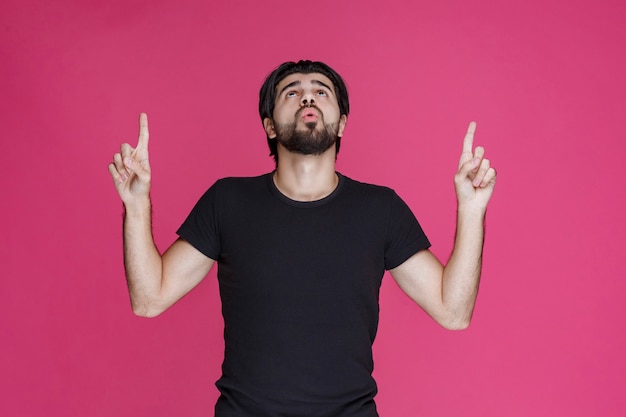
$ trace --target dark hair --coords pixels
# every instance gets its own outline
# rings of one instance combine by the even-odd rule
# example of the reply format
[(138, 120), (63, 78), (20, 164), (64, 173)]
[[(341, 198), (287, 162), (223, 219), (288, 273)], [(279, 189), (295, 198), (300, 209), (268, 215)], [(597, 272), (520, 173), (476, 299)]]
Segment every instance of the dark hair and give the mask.
[[(280, 65), (267, 76), (260, 90), (259, 105), (259, 112), (262, 123), (265, 118), (273, 119), (273, 113), (275, 105), (276, 95), (276, 87), (284, 78), (292, 74), (299, 73), (303, 74), (318, 73), (322, 74), (328, 78), (333, 84), (339, 107), (340, 115), (349, 115), (349, 103), (347, 87), (341, 76), (334, 70), (322, 62), (306, 60), (301, 60), (297, 62), (286, 62)], [(269, 138), (269, 135), (267, 139), (270, 150), (270, 156), (273, 156), (276, 163), (278, 162), (277, 141)], [(340, 141), (341, 138), (337, 138), (336, 145), (336, 152), (339, 153)]]

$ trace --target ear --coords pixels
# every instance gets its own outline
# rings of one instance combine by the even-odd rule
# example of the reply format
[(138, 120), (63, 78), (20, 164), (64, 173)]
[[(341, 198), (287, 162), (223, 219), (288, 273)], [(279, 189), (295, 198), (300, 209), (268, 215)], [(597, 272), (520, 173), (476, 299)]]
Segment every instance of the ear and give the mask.
[(344, 114), (345, 115), (341, 115), (339, 122), (338, 137), (342, 137), (347, 121), (347, 116)]
[(273, 139), (277, 136), (276, 133), (273, 120), (269, 118), (264, 118), (263, 122), (264, 130), (265, 130), (268, 137), (268, 138)]

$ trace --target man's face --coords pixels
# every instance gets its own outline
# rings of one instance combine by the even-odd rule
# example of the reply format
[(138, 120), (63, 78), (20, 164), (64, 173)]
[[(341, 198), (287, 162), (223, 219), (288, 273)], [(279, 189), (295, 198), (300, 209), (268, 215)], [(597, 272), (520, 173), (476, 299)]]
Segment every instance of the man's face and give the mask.
[(334, 91), (334, 84), (325, 76), (318, 73), (304, 74), (296, 73), (285, 77), (276, 87), (276, 97), (273, 120), (265, 119), (264, 124), (267, 133), (270, 138), (275, 138), (283, 147), (292, 152), (310, 155), (319, 155), (334, 145), (337, 138), (342, 136), (347, 116), (340, 114), (337, 98)]

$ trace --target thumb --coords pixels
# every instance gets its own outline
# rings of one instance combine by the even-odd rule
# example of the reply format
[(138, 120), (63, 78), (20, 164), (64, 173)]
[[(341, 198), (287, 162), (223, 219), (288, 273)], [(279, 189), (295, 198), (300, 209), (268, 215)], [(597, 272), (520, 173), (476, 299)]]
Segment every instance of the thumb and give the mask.
[(477, 171), (480, 165), (481, 161), (481, 159), (477, 157), (474, 157), (465, 162), (459, 167), (459, 172), (458, 170), (459, 175), (463, 176), (464, 177), (471, 175), (471, 173)]
[(149, 161), (146, 159), (140, 162), (136, 160), (129, 156), (124, 159), (124, 164), (129, 171), (136, 174), (140, 181), (146, 183), (150, 181), (150, 172)]

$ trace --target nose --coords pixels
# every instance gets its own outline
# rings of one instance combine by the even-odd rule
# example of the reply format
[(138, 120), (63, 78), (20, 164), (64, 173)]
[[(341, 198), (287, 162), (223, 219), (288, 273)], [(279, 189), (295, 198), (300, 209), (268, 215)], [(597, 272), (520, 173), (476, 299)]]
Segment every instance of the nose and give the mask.
[(312, 95), (308, 94), (305, 94), (302, 98), (301, 105), (305, 107), (309, 107), (315, 105), (315, 100), (314, 100)]

